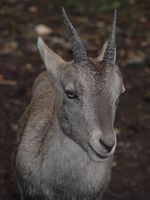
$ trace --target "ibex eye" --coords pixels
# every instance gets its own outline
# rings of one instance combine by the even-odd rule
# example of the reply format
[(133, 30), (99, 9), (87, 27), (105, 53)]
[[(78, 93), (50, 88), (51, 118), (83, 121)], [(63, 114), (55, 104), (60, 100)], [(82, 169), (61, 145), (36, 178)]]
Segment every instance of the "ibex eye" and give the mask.
[(75, 92), (71, 90), (68, 90), (64, 92), (66, 93), (66, 94), (69, 99), (73, 99), (78, 97), (77, 96)]

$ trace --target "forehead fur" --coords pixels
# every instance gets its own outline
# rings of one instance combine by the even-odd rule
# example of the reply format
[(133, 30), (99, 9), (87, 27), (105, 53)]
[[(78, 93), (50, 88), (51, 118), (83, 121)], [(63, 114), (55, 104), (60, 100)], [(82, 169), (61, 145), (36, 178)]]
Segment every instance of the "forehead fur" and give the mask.
[(114, 77), (116, 73), (119, 79), (121, 78), (122, 80), (121, 74), (117, 65), (115, 66), (104, 65), (103, 62), (95, 62), (92, 60), (88, 63), (83, 63), (77, 64), (73, 62), (69, 62), (64, 66), (65, 68), (65, 78), (63, 75), (65, 82), (72, 81), (78, 82), (80, 81), (84, 84), (88, 83), (88, 85), (92, 87), (92, 86), (96, 87), (94, 86), (101, 84), (108, 82), (110, 83), (109, 86), (113, 80), (113, 76)]
[(77, 76), (78, 75), (79, 75), (89, 78), (91, 77), (91, 79), (95, 79), (96, 80), (101, 75), (103, 67), (103, 64), (99, 62), (97, 63), (91, 62), (87, 63), (83, 63), (77, 64), (73, 62), (69, 62), (64, 66), (65, 76), (67, 76), (70, 80), (71, 76), (72, 78)]
[(73, 63), (73, 65), (72, 63), (73, 68), (77, 69), (79, 75), (81, 75), (82, 79), (84, 79), (91, 82), (92, 81), (97, 82), (98, 80), (98, 83), (101, 79), (105, 79), (107, 77), (111, 78), (116, 71), (121, 77), (121, 75), (118, 67), (114, 66), (115, 67), (107, 65), (106, 65), (102, 62), (94, 62), (92, 61), (87, 64), (81, 63), (83, 64), (78, 65)]

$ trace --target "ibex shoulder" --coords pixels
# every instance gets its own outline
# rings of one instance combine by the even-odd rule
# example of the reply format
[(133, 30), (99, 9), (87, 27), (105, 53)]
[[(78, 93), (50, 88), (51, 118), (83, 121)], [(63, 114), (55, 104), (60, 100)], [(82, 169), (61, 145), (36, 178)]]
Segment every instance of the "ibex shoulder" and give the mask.
[(49, 96), (52, 96), (54, 91), (54, 87), (53, 83), (52, 78), (49, 72), (45, 71), (44, 71), (35, 79), (34, 84), (32, 90), (32, 100), (36, 99), (40, 96), (45, 93), (49, 93)]
[(19, 142), (22, 136), (22, 135), (31, 134), (33, 135), (37, 133), (42, 134), (42, 130), (46, 127), (48, 123), (51, 124), (52, 119), (53, 121), (54, 110), (55, 96), (56, 98), (55, 91), (52, 79), (49, 73), (45, 71), (44, 71), (37, 77), (34, 83), (32, 90), (32, 98), (30, 103), (21, 117), (19, 121), (19, 128), (17, 136), (17, 141)]

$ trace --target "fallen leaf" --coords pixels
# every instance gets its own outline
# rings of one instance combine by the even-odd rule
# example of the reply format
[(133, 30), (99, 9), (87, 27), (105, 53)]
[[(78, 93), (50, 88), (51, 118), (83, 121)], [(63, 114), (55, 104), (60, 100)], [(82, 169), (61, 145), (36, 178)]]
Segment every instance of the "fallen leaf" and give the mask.
[(47, 35), (51, 33), (52, 31), (52, 29), (43, 24), (40, 24), (35, 27), (35, 32), (39, 35)]
[(38, 11), (38, 7), (36, 6), (31, 6), (30, 8), (29, 6), (29, 11), (32, 13), (34, 13)]
[(7, 41), (9, 42), (5, 43), (4, 47), (0, 50), (1, 55), (2, 54), (6, 54), (13, 53), (18, 47), (18, 43), (14, 41)]
[(3, 80), (4, 78), (4, 77), (1, 73), (0, 75), (0, 80)]

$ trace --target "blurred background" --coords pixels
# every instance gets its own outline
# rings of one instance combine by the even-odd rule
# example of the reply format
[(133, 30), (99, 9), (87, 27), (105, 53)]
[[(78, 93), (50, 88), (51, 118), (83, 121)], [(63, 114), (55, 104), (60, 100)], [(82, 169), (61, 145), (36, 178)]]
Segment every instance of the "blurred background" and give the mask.
[(13, 174), (12, 161), (12, 153), (18, 125), (18, 120), (21, 114), (30, 100), (32, 84), (35, 78), (44, 68), (42, 61), (36, 47), (37, 35), (41, 35), (51, 48), (66, 60), (72, 60), (72, 53), (66, 35), (62, 21), (60, 7), (64, 6), (68, 15), (75, 26), (78, 30), (84, 42), (89, 55), (95, 57), (97, 56), (103, 44), (106, 40), (110, 32), (114, 7), (118, 9), (117, 34), (117, 61), (123, 74), (126, 90), (126, 92), (121, 99), (117, 113), (115, 128), (118, 139), (118, 146), (113, 166), (113, 170), (111, 183), (107, 191), (104, 196), (103, 200), (148, 200), (149, 196), (150, 182), (149, 178), (150, 170), (150, 141), (150, 58), (150, 35), (149, 31), (150, 27), (150, 4), (149, 0), (128, 0), (124, 1), (118, 0), (66, 0), (62, 1), (42, 0), (1, 0), (0, 3), (0, 200), (18, 200), (20, 199)]

